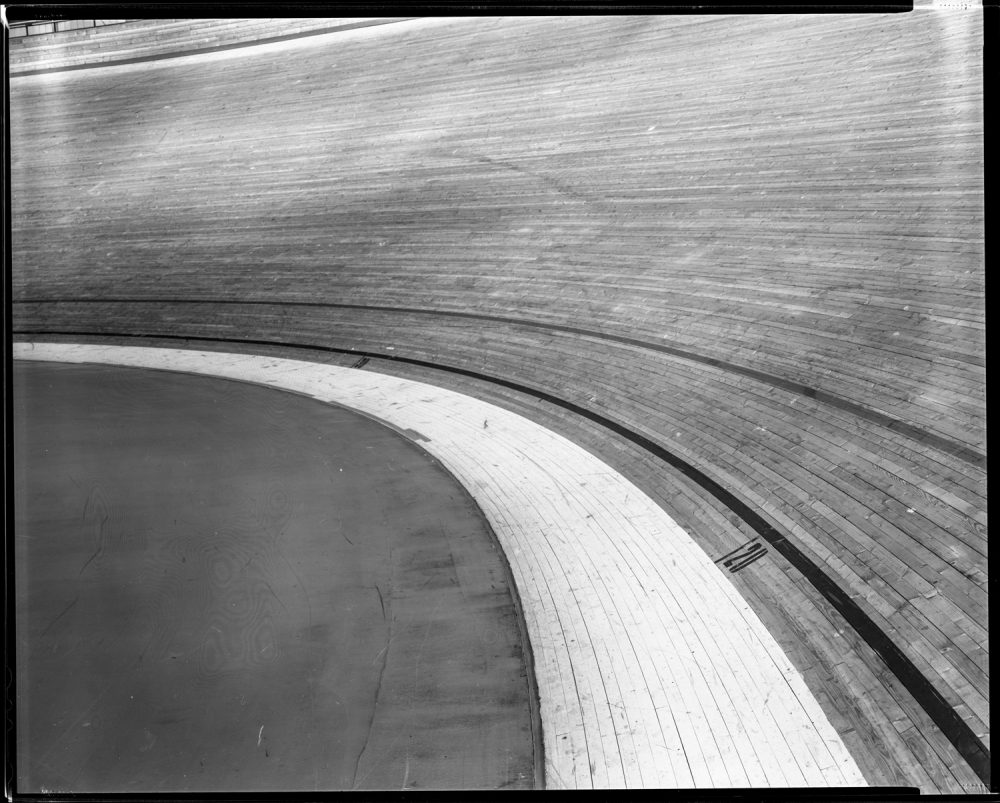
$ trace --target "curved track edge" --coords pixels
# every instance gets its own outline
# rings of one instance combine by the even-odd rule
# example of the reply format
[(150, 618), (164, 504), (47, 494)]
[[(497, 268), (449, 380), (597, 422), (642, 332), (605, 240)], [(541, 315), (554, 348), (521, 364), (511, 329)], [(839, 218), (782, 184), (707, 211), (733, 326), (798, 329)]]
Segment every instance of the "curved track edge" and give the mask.
[(719, 568), (667, 514), (641, 491), (584, 449), (527, 419), (478, 400), (426, 384), (353, 369), (285, 359), (173, 349), (17, 343), (15, 358), (131, 364), (224, 376), (297, 391), (350, 407), (422, 434), (421, 443), (469, 489), (499, 537), (510, 562), (531, 635), (542, 707), (547, 786), (611, 788), (615, 787), (856, 786), (866, 783), (849, 752), (776, 642)]

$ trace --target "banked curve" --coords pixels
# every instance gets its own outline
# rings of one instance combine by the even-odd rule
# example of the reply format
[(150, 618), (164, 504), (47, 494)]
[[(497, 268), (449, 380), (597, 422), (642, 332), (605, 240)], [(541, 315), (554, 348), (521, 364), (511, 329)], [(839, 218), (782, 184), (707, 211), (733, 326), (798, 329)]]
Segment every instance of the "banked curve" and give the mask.
[(465, 311), (337, 302), (282, 301), (247, 299), (126, 298), (113, 297), (96, 299), (55, 297), (15, 299), (14, 304), (47, 304), (87, 303), (227, 305), (282, 307), (316, 307), (468, 319), (561, 332), (617, 343), (666, 354), (699, 364), (707, 365), (729, 373), (740, 375), (798, 395), (804, 396), (892, 430), (898, 434), (952, 455), (969, 464), (981, 469), (986, 468), (986, 455), (959, 442), (839, 395), (770, 373), (674, 346), (602, 331), (518, 317), (492, 315)]
[[(947, 740), (979, 779), (988, 786), (991, 781), (991, 758), (989, 749), (930, 679), (923, 674), (904, 650), (845, 589), (795, 543), (770, 524), (758, 510), (680, 456), (628, 426), (538, 387), (524, 385), (506, 378), (441, 363), (433, 363), (410, 357), (311, 344), (307, 346), (281, 340), (281, 346), (355, 356), (362, 361), (377, 358), (408, 365), (428, 367), (446, 371), (450, 374), (484, 380), (492, 384), (542, 399), (575, 415), (589, 420), (632, 443), (667, 464), (708, 493), (735, 515), (785, 559), (845, 621), (868, 647)], [(192, 340), (238, 348), (280, 345), (274, 341), (201, 336)], [(36, 331), (15, 331), (18, 336), (87, 336), (84, 332)], [(102, 332), (103, 336), (144, 340), (141, 334)], [(160, 334), (159, 340), (188, 342), (193, 338)]]
[(534, 656), (545, 748), (546, 786), (563, 788), (865, 786), (865, 781), (853, 758), (781, 648), (719, 568), (658, 505), (614, 470), (572, 442), (516, 414), (471, 397), (418, 382), (353, 369), (271, 357), (157, 348), (18, 342), (14, 358), (79, 362), (102, 362), (222, 376), (295, 391), (358, 410), (398, 428), (422, 433), (421, 445), (443, 463), (472, 493), (496, 532), (509, 561), (522, 602)]

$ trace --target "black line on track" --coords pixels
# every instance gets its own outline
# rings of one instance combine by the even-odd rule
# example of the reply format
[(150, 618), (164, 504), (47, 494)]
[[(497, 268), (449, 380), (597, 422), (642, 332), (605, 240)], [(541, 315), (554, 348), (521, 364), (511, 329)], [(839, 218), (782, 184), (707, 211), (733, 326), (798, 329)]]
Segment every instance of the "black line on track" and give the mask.
[(882, 660), (987, 787), (991, 789), (991, 756), (985, 745), (917, 667), (855, 601), (797, 547), (752, 508), (703, 472), (650, 439), (600, 414), (536, 388), (476, 371), (418, 359), (349, 349), (265, 340), (106, 332), (14, 330), (12, 335), (27, 336), (33, 335), (78, 337), (95, 336), (113, 338), (182, 340), (290, 348), (369, 357), (444, 371), (487, 382), (538, 398), (602, 426), (659, 458), (691, 480), (742, 519), (803, 575), (855, 630)]
[(741, 375), (786, 391), (812, 399), (889, 429), (898, 434), (958, 458), (978, 468), (986, 470), (986, 455), (947, 437), (936, 434), (910, 423), (824, 391), (768, 373), (675, 347), (618, 335), (558, 324), (547, 323), (518, 318), (487, 315), (480, 313), (330, 302), (306, 302), (223, 299), (139, 299), (117, 298), (87, 299), (51, 298), (47, 299), (17, 299), (12, 303), (119, 303), (252, 305), (284, 307), (293, 306), (348, 309), (471, 319), (564, 332), (618, 343), (666, 354), (693, 362), (710, 366), (729, 373)]
[(716, 563), (720, 562), (743, 549), (751, 543), (757, 540), (757, 537), (756, 537), (745, 542), (731, 551), (726, 553), (714, 561)]
[[(389, 24), (415, 19), (411, 17), (380, 19), (337, 25), (319, 29), (209, 47), (140, 56), (104, 62), (90, 62), (50, 68), (43, 68), (11, 72), (10, 77), (26, 76), (109, 67), (199, 55), (310, 37), (318, 35)], [(96, 30), (96, 28), (89, 28), (83, 30)]]

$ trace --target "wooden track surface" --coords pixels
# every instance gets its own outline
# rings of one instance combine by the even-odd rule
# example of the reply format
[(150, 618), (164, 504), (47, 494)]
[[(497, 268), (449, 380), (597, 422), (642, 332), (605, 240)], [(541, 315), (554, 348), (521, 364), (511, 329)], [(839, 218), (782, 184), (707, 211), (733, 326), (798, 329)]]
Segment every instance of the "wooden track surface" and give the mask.
[(37, 72), (77, 68), (89, 65), (104, 65), (139, 59), (158, 58), (173, 54), (240, 46), (276, 37), (309, 35), (328, 30), (381, 22), (376, 18), (318, 18), (284, 19), (255, 18), (203, 20), (177, 19), (132, 20), (105, 27), (83, 28), (11, 39), (8, 63), (11, 74), (22, 75)]
[[(220, 70), (192, 59), (16, 79), (11, 84), (14, 330), (202, 337), (294, 343), (412, 359), (510, 381), (565, 400), (653, 441), (748, 506), (855, 602), (987, 751), (989, 747), (985, 457), (981, 66), (979, 13), (923, 9), (909, 15), (431, 20), (388, 26), (288, 53), (241, 51)], [(961, 792), (982, 781), (919, 697), (796, 567), (771, 548), (733, 580), (799, 668), (870, 781)], [(715, 560), (756, 534), (718, 496), (629, 441), (523, 393), (438, 371), (436, 381), (477, 390), (562, 429), (619, 468), (676, 518)], [(433, 371), (419, 367), (372, 362), (380, 370)]]
[(509, 561), (532, 645), (544, 743), (547, 788), (672, 788), (864, 786), (863, 774), (795, 669), (719, 567), (654, 502), (615, 471), (573, 443), (527, 419), (471, 397), (413, 381), (348, 368), (270, 357), (155, 348), (27, 343), (16, 346), (16, 358), (150, 367), (233, 378), (285, 389), (356, 409), (391, 424), (436, 457), (468, 488), (490, 522)]

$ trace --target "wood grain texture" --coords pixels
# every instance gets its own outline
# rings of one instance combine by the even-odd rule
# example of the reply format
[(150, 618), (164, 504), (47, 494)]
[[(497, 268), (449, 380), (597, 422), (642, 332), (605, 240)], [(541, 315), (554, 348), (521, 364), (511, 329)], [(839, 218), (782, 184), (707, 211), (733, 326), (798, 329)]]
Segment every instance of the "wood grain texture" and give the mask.
[(367, 18), (308, 18), (296, 19), (274, 18), (204, 20), (176, 19), (97, 21), (103, 24), (116, 23), (111, 27), (89, 27), (90, 21), (82, 21), (76, 28), (62, 28), (68, 23), (60, 23), (60, 30), (24, 36), (12, 39), (8, 60), (11, 75), (22, 75), (35, 72), (78, 68), (87, 65), (102, 65), (136, 59), (162, 57), (166, 55), (242, 45), (278, 36), (307, 35), (357, 23)]
[[(18, 343), (15, 358), (140, 366), (226, 377), (281, 388), (359, 410), (409, 434), (458, 478), (480, 505), (509, 560), (532, 645), (544, 741), (546, 787), (555, 788), (681, 788), (863, 786), (864, 776), (798, 673), (716, 563), (651, 499), (605, 464), (570, 441), (521, 416), (463, 394), (368, 371), (265, 356), (137, 347)], [(432, 720), (446, 725), (457, 704), (438, 712), (417, 705)], [(396, 700), (407, 711), (413, 704), (405, 694)]]
[[(15, 303), (15, 329), (263, 339), (403, 356), (517, 381), (606, 415), (679, 455), (751, 506), (835, 580), (888, 635), (989, 747), (986, 528), (981, 16), (978, 12), (920, 9), (909, 15), (423, 20), (285, 53), (244, 51), (221, 68), (192, 60), (15, 79), (11, 84), (13, 286)], [(841, 720), (870, 779), (959, 792), (977, 780), (916, 702), (817, 594), (772, 553), (735, 576), (739, 587)], [(691, 487), (681, 495), (652, 494), (715, 558), (747, 541), (748, 533), (703, 492)], [(656, 489), (673, 470), (577, 420), (561, 423), (644, 487)], [(561, 418), (528, 399), (507, 401), (535, 414)], [(698, 359), (656, 351), (666, 346)]]

